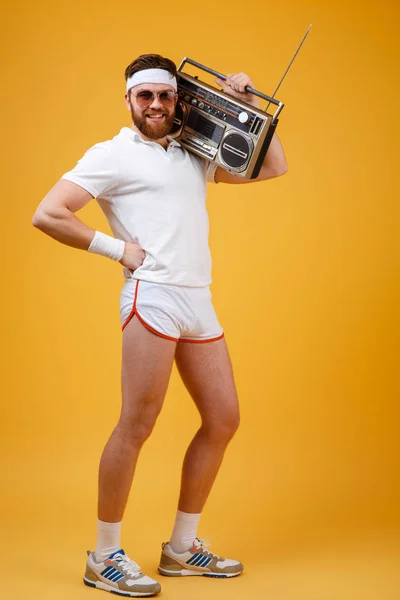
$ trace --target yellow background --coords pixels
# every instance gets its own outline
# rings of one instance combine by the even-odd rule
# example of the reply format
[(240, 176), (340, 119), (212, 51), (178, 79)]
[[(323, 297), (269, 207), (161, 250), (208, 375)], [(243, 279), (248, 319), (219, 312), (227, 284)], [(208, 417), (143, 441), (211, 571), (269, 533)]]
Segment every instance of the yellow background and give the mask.
[[(243, 425), (232, 443), (201, 521), (200, 536), (210, 538), (216, 551), (245, 562), (244, 576), (224, 582), (198, 578), (162, 579), (164, 599), (208, 598), (292, 600), (392, 600), (400, 598), (399, 471), (399, 369), (398, 114), (399, 2), (314, 1), (182, 3), (86, 2), (15, 2), (4, 4), (1, 27), (2, 63), (2, 294), (2, 397), (1, 442), (2, 592), (5, 598), (84, 599), (100, 593), (81, 585), (86, 550), (95, 544), (97, 473), (98, 458), (120, 410), (120, 333), (118, 303), (122, 281), (120, 267), (105, 259), (62, 246), (31, 227), (32, 214), (45, 194), (93, 143), (112, 137), (130, 120), (123, 101), (125, 66), (141, 53), (158, 52), (179, 62), (185, 55), (223, 72), (247, 71), (258, 89), (271, 94), (310, 22), (314, 27), (277, 96), (286, 104), (278, 129), (290, 167), (286, 177), (256, 185), (210, 187), (208, 200), (213, 258), (213, 298), (231, 351), (241, 403)], [(188, 395), (174, 372), (164, 408), (154, 433), (142, 452), (124, 524), (123, 546), (151, 577), (155, 578), (161, 543), (169, 537), (175, 514), (182, 456), (199, 422)], [(109, 231), (95, 201), (80, 214), (91, 227)]]

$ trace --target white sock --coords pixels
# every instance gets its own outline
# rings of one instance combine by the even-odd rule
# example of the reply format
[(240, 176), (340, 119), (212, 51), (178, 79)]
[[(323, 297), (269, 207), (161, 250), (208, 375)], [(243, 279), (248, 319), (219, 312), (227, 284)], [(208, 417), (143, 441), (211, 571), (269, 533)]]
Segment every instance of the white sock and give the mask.
[(98, 520), (97, 543), (95, 553), (95, 562), (103, 562), (111, 554), (121, 549), (120, 540), (121, 522), (113, 523), (105, 522)]
[(174, 527), (170, 540), (170, 544), (174, 552), (179, 553), (185, 552), (192, 547), (194, 541), (197, 535), (197, 529), (201, 514), (188, 513), (182, 512), (178, 510)]

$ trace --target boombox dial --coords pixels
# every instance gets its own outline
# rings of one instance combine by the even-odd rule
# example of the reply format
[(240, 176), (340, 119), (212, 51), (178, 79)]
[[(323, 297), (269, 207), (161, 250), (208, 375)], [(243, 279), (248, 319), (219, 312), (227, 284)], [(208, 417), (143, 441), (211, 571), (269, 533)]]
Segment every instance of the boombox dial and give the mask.
[(238, 118), (241, 123), (247, 123), (249, 120), (249, 115), (247, 114), (248, 113), (243, 111), (239, 113)]

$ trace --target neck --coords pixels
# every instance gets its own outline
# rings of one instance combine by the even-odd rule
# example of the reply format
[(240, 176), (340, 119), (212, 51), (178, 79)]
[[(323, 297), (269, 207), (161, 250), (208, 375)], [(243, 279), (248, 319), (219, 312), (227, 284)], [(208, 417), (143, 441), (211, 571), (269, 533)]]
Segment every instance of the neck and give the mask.
[(167, 148), (170, 142), (169, 141), (166, 136), (162, 138), (158, 139), (153, 139), (146, 136), (132, 123), (131, 129), (137, 133), (146, 141), (154, 142), (160, 144), (163, 148)]

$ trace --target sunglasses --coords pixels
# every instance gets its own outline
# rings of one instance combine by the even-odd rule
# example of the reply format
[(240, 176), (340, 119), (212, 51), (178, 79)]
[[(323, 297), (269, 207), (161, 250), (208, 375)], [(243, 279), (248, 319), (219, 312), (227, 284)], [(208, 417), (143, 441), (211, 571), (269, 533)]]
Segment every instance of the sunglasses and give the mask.
[(172, 91), (167, 91), (155, 92), (148, 90), (141, 90), (136, 94), (131, 94), (135, 96), (137, 103), (141, 108), (145, 108), (153, 103), (156, 96), (162, 104), (167, 107), (172, 107), (175, 103), (177, 98), (177, 94)]

